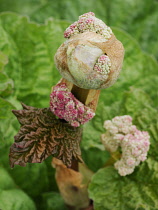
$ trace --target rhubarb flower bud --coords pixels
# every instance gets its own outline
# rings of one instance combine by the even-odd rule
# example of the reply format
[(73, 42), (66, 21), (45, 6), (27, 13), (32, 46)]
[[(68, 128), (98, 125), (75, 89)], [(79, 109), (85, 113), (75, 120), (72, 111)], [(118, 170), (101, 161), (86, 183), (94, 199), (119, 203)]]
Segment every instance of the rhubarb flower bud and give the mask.
[(150, 142), (149, 141), (149, 137), (150, 139), (148, 132), (138, 130), (135, 125), (132, 125), (132, 119), (130, 116), (126, 115), (124, 116), (118, 116), (114, 118), (110, 121), (110, 120), (105, 121), (104, 124), (104, 128), (107, 130), (106, 133), (101, 135), (101, 139), (103, 144), (105, 147), (105, 149), (111, 151), (109, 152), (114, 152), (119, 148), (117, 147), (121, 147), (122, 153), (121, 159), (117, 161), (114, 165), (115, 167), (118, 171), (121, 176), (124, 176), (130, 174), (134, 171), (135, 166), (139, 165), (141, 161), (145, 161), (147, 157), (147, 153), (149, 149)]
[(55, 55), (55, 62), (56, 66), (63, 78), (64, 78), (81, 88), (88, 89), (103, 89), (108, 87), (114, 84), (118, 77), (121, 69), (124, 55), (124, 50), (123, 46), (121, 42), (117, 40), (111, 29), (102, 21), (95, 17), (94, 13), (90, 12), (80, 16), (78, 21), (75, 22), (68, 27), (64, 33), (64, 37), (68, 39), (60, 46)]
[(87, 106), (86, 106), (78, 100), (76, 99), (74, 95), (70, 92), (65, 83), (59, 83), (61, 84), (57, 84), (53, 89), (53, 91), (50, 96), (50, 109), (55, 115), (61, 119), (63, 119), (70, 123), (71, 125), (75, 127), (79, 127), (82, 124), (84, 124), (93, 118), (95, 114), (92, 109), (91, 109)]

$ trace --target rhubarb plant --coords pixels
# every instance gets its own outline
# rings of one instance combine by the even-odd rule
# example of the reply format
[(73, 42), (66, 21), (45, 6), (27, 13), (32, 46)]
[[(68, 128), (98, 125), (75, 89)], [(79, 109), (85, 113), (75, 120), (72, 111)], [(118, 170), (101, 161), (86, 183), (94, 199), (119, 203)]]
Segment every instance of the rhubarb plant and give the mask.
[[(157, 114), (155, 98), (156, 94), (155, 83), (157, 79), (156, 71), (157, 63), (155, 59), (141, 50), (137, 42), (125, 32), (116, 28), (108, 29), (110, 36), (105, 38), (104, 33), (100, 35), (100, 24), (104, 24), (94, 18), (94, 13), (89, 14), (93, 17), (81, 16), (76, 24), (70, 24), (69, 22), (49, 19), (45, 24), (41, 25), (32, 22), (26, 17), (10, 13), (0, 14), (0, 76), (1, 80), (0, 93), (0, 131), (1, 135), (0, 146), (0, 208), (9, 210), (28, 209), (66, 209), (72, 206), (79, 208), (86, 208), (89, 204), (92, 209), (158, 209), (157, 197), (158, 193), (157, 188), (158, 181), (157, 176), (157, 162), (158, 158), (157, 147)], [(113, 59), (116, 54), (106, 51), (106, 44), (112, 33), (122, 42), (126, 52), (121, 73), (122, 59), (122, 48), (117, 51), (121, 59)], [(66, 53), (69, 68), (63, 68), (63, 54), (59, 47), (63, 42)], [(59, 72), (71, 82), (60, 85), (59, 79), (61, 78)], [(12, 143), (10, 156), (11, 166), (19, 164), (26, 167), (16, 166), (10, 170), (8, 154)], [(79, 164), (79, 172), (75, 171), (74, 160), (88, 165)], [(83, 88), (94, 89), (103, 89), (111, 85), (112, 86), (104, 90), (95, 90), (97, 95)], [(75, 27), (79, 28), (68, 37), (67, 32)], [(90, 63), (84, 58), (92, 51)], [(84, 61), (80, 69), (76, 58)], [(70, 83), (78, 85), (80, 89), (69, 87)], [(93, 81), (89, 76), (93, 72), (97, 79)], [(74, 73), (73, 64), (77, 70), (81, 70), (80, 74)], [(86, 100), (89, 93), (94, 100)], [(99, 94), (100, 96), (98, 103), (93, 104)], [(17, 121), (11, 111), (12, 109), (21, 125)], [(83, 66), (87, 63), (87, 70), (85, 73)], [(86, 198), (82, 204), (83, 199), (79, 200), (77, 196)], [(52, 58), (56, 53), (55, 64)], [(20, 101), (24, 102), (22, 111)], [(87, 28), (81, 29), (86, 22)], [(77, 37), (78, 46), (76, 44), (75, 37)], [(116, 67), (117, 73), (112, 72)], [(101, 41), (97, 43), (97, 36)], [(113, 150), (109, 153), (112, 144)], [(62, 196), (59, 195), (58, 186)], [(67, 40), (65, 44), (64, 34)], [(105, 40), (105, 46), (101, 45)], [(12, 142), (15, 135), (15, 143)], [(51, 156), (56, 157), (53, 161)], [(66, 73), (67, 69), (72, 70)], [(84, 74), (87, 75), (84, 81)], [(81, 94), (77, 94), (79, 89)], [(63, 162), (58, 162), (59, 158)], [(89, 34), (93, 33), (94, 37)], [(80, 90), (84, 89), (84, 93)], [(85, 40), (83, 45), (84, 36)], [(83, 128), (83, 134), (81, 138)]]

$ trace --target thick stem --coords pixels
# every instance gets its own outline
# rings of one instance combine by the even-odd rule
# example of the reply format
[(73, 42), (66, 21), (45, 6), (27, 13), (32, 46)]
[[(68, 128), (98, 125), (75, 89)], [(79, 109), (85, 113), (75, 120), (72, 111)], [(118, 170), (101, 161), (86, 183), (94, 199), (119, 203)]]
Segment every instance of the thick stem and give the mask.
[(76, 171), (79, 171), (79, 168), (78, 161), (74, 159), (72, 160), (72, 164), (70, 168)]
[[(76, 205), (74, 205), (75, 201), (77, 204), (77, 200), (76, 202), (75, 199), (79, 200), (81, 199), (82, 200), (79, 205), (80, 206), (85, 205), (85, 202), (90, 202), (89, 197), (88, 199), (88, 194), (86, 186), (85, 187), (85, 191), (83, 191), (82, 187), (79, 185), (80, 186), (76, 187), (76, 180), (74, 183), (70, 183), (74, 181), (73, 180), (70, 176), (70, 173), (66, 178), (66, 173), (64, 176), (63, 180), (58, 180), (59, 178), (63, 173), (63, 171), (60, 171), (56, 172), (56, 178), (60, 191), (66, 203), (68, 203), (65, 199), (67, 199), (67, 195), (68, 193), (68, 197), (72, 197), (69, 199), (73, 199), (69, 203), (72, 203), (73, 206), (66, 206), (69, 208), (67, 209), (76, 210), (82, 209)], [(100, 90), (93, 90), (83, 89), (78, 87), (65, 79), (63, 79), (58, 83), (65, 83), (68, 88), (76, 98), (84, 104), (89, 107), (95, 112), (96, 110), (97, 105), (100, 93)], [(78, 173), (79, 169), (78, 161), (75, 159), (73, 159), (72, 162), (71, 169), (65, 168), (64, 170), (68, 172), (74, 173), (74, 178), (76, 175), (76, 177), (81, 175), (82, 174)], [(81, 210), (91, 210), (93, 209), (93, 205), (92, 202), (88, 204), (90, 205), (86, 204), (88, 207)], [(66, 189), (67, 183), (65, 183), (68, 179), (69, 181), (69, 185), (71, 184), (73, 187), (72, 189), (70, 187)], [(74, 190), (75, 188), (75, 192), (71, 193), (72, 190), (73, 188)], [(62, 183), (62, 189), (60, 186)], [(62, 194), (65, 192), (66, 190), (66, 194)], [(86, 196), (88, 200), (85, 200)], [(78, 174), (75, 175), (76, 171)], [(72, 171), (70, 170), (73, 169)]]
[(80, 88), (75, 85), (74, 84), (71, 91), (74, 96), (80, 101), (81, 101), (84, 105), (86, 101), (89, 93), (91, 91), (88, 89), (84, 89)]
[[(63, 78), (58, 82), (61, 83), (65, 83), (67, 87), (77, 99), (87, 106), (91, 108), (95, 113), (96, 109), (98, 103), (100, 92), (100, 90), (86, 89), (81, 88), (75, 85), (67, 80)], [(77, 162), (74, 158), (72, 161), (71, 169), (76, 170), (74, 171), (78, 171), (78, 160)], [(52, 90), (53, 92), (53, 89)]]
[[(71, 91), (74, 96), (80, 101), (85, 104), (89, 91), (88, 89), (84, 89), (80, 88), (75, 85), (74, 86), (73, 84), (72, 89)], [(74, 159), (72, 161), (71, 169), (76, 170), (74, 171), (79, 171), (78, 161)]]

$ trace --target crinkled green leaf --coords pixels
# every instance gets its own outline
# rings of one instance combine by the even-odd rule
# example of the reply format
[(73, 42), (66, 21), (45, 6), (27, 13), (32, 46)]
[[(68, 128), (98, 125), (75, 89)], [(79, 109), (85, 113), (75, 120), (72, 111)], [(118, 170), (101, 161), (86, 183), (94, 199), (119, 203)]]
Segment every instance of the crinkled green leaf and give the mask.
[(8, 58), (5, 54), (0, 51), (0, 71), (1, 73), (4, 67), (8, 62)]
[(15, 108), (13, 105), (6, 100), (5, 100), (2, 98), (0, 98), (0, 120), (5, 119), (7, 119), (10, 115), (10, 113), (11, 109)]
[(157, 118), (158, 114), (158, 110), (153, 107), (153, 102), (149, 96), (143, 91), (139, 89), (131, 89), (130, 91), (125, 93), (123, 99), (121, 103), (120, 115), (124, 115), (127, 114), (131, 115), (133, 119), (133, 124), (134, 124), (141, 130), (148, 131), (150, 136), (150, 143), (151, 143), (150, 147), (149, 154), (154, 157), (158, 160), (158, 149), (157, 151), (158, 143), (158, 120)]
[(9, 155), (8, 157), (9, 151), (9, 147), (13, 141), (13, 137), (16, 133), (16, 129), (17, 130), (19, 126), (17, 121), (15, 121), (15, 119), (12, 113), (11, 114), (11, 110), (15, 108), (11, 103), (1, 98), (0, 99), (0, 165), (8, 169), (9, 167), (8, 162), (9, 164)]
[(7, 56), (0, 51), (0, 95), (1, 97), (5, 97), (11, 94), (12, 92), (13, 85), (13, 81), (4, 73), (3, 74), (3, 70), (5, 66), (8, 62), (8, 60)]
[(0, 50), (8, 56), (9, 62), (6, 66), (4, 70), (15, 83), (15, 89), (14, 93), (20, 101), (30, 103), (30, 105), (48, 106), (49, 102), (49, 98), (51, 87), (60, 79), (60, 75), (56, 69), (54, 63), (54, 55), (57, 49), (61, 44), (64, 40), (63, 36), (63, 32), (69, 23), (65, 21), (48, 20), (45, 25), (40, 25), (30, 22), (27, 17), (25, 17), (10, 13), (0, 14)]
[(7, 75), (1, 72), (0, 73), (0, 96), (5, 97), (11, 94), (12, 92), (13, 85), (13, 81), (10, 79), (9, 79)]
[(11, 189), (16, 187), (15, 183), (9, 174), (4, 168), (0, 166), (0, 191), (5, 190)]
[(140, 116), (140, 112), (144, 109), (147, 108), (148, 109), (146, 112), (150, 110), (151, 109), (150, 108), (153, 104), (152, 105), (152, 101), (148, 94), (147, 94), (143, 91), (141, 89), (137, 89), (131, 88), (130, 91), (127, 91), (125, 92), (120, 105), (121, 109), (120, 110), (121, 114), (125, 112), (126, 112), (130, 115), (132, 115), (133, 119), (134, 119)]
[(36, 208), (32, 200), (22, 191), (18, 189), (9, 189), (11, 190), (6, 190), (0, 191), (0, 209), (5, 210), (36, 210)]
[[(2, 148), (3, 150), (7, 145), (9, 146), (13, 141), (13, 139), (12, 139), (15, 134), (16, 130), (19, 127), (17, 121), (15, 121), (15, 119), (12, 113), (11, 112), (12, 109), (15, 109), (15, 106), (14, 106), (8, 101), (2, 98), (0, 98), (0, 134), (1, 132), (0, 141), (0, 153), (1, 157), (4, 156), (6, 154), (2, 152)], [(0, 157), (0, 162), (1, 160), (2, 159)]]
[(42, 195), (43, 201), (43, 209), (48, 210), (59, 210), (59, 209), (63, 210), (67, 210), (66, 205), (65, 207), (64, 201), (59, 193), (53, 192), (48, 192), (50, 193), (45, 193)]
[(158, 192), (157, 188), (158, 184), (157, 174), (158, 172), (158, 164), (155, 160), (148, 159), (142, 166), (139, 170), (132, 175), (125, 177), (121, 177), (118, 173), (113, 167), (109, 167), (101, 169), (92, 177), (92, 181), (89, 187), (89, 193), (90, 197), (94, 202), (94, 210), (100, 210), (104, 209), (108, 210), (115, 209), (127, 210), (127, 209), (131, 210), (136, 209), (149, 210), (158, 209), (158, 202), (157, 198)]
[(7, 150), (7, 145), (9, 146), (13, 141), (13, 137), (15, 134), (17, 128), (19, 127), (17, 121), (15, 121), (15, 119), (12, 113), (11, 114), (11, 110), (15, 108), (11, 103), (6, 100), (2, 98), (0, 98), (0, 135), (1, 133), (0, 138), (0, 162), (4, 162), (3, 161), (7, 164), (8, 164), (8, 153), (4, 153), (3, 149), (4, 150)]

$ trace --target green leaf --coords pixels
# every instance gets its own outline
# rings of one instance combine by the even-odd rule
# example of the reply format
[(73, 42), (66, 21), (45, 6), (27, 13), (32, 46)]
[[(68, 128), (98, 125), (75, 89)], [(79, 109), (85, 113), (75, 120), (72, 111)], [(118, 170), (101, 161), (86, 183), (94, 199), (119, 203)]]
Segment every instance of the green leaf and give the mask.
[(0, 72), (3, 70), (4, 66), (8, 63), (8, 59), (6, 55), (0, 51)]
[(120, 111), (121, 113), (119, 114), (124, 114), (125, 112), (132, 116), (134, 120), (141, 115), (140, 114), (140, 113), (143, 109), (151, 107), (152, 103), (152, 101), (150, 97), (145, 92), (140, 89), (131, 88), (130, 91), (127, 91), (125, 92), (121, 102), (121, 107)]
[(6, 66), (4, 70), (9, 77), (14, 81), (15, 85), (15, 90), (14, 95), (17, 96), (18, 100), (28, 103), (31, 105), (44, 106), (48, 106), (49, 102), (49, 97), (52, 85), (56, 84), (60, 78), (60, 74), (58, 72), (55, 67), (53, 58), (55, 53), (57, 49), (64, 40), (63, 35), (64, 30), (70, 23), (63, 21), (48, 20), (45, 25), (39, 25), (31, 22), (25, 17), (10, 13), (0, 14), (0, 50), (8, 56), (9, 62)]
[[(0, 167), (0, 209), (11, 210), (16, 210), (21, 209), (30, 210), (36, 209), (34, 204), (33, 202), (23, 191), (16, 189), (17, 187), (14, 181), (6, 170), (2, 167)], [(20, 178), (21, 174), (20, 172), (20, 176), (19, 174), (18, 179)], [(29, 181), (30, 179), (33, 176), (30, 176)], [(37, 181), (36, 182), (37, 184)]]
[(9, 167), (9, 155), (8, 157), (9, 152), (9, 148), (12, 143), (13, 143), (13, 137), (16, 133), (16, 131), (19, 127), (17, 120), (15, 122), (15, 119), (11, 111), (13, 109), (15, 109), (15, 107), (9, 102), (8, 101), (1, 98), (0, 99), (0, 165), (6, 168), (7, 170)]
[(12, 92), (13, 85), (13, 81), (4, 73), (3, 74), (3, 70), (5, 66), (8, 62), (8, 60), (7, 56), (0, 51), (0, 95), (1, 97), (5, 97), (11, 94)]
[[(12, 113), (11, 112), (12, 109), (16, 109), (15, 108), (11, 103), (6, 100), (2, 98), (0, 98), (0, 134), (1, 132), (0, 141), (0, 153), (1, 155), (1, 152), (3, 157), (7, 155), (8, 154), (3, 153), (2, 154), (2, 149), (3, 149), (7, 146), (5, 145), (10, 145), (13, 141), (13, 139), (12, 139), (15, 134), (16, 131), (15, 128), (18, 128), (18, 124), (15, 120)], [(1, 157), (0, 160), (1, 162)], [(8, 157), (7, 158), (8, 160)]]
[(90, 169), (95, 172), (100, 169), (100, 168), (104, 166), (105, 162), (109, 159), (110, 155), (109, 152), (100, 150), (101, 149), (95, 148), (90, 148), (87, 150), (82, 149), (82, 157), (84, 161), (88, 167)]
[(25, 167), (16, 166), (13, 170), (11, 169), (8, 170), (8, 171), (14, 180), (16, 184), (30, 196), (33, 197), (39, 196), (41, 193), (47, 191), (49, 187), (48, 177), (46, 164), (44, 163), (40, 163), (42, 164), (30, 164)]
[[(15, 108), (11, 103), (6, 100), (2, 98), (0, 98), (0, 134), (1, 132), (0, 141), (0, 154), (1, 152), (3, 147), (7, 146), (5, 145), (11, 145), (9, 144), (13, 142), (13, 139), (12, 139), (15, 134), (16, 130), (14, 129), (18, 128), (18, 124), (13, 115), (11, 112), (12, 109), (16, 109)], [(5, 155), (4, 153), (2, 156)]]
[(0, 191), (0, 209), (9, 210), (22, 210), (20, 209), (27, 210), (36, 210), (35, 206), (32, 200), (22, 191), (18, 189), (9, 189), (11, 190), (6, 190)]
[(7, 119), (10, 115), (10, 113), (11, 109), (15, 108), (12, 104), (5, 100), (1, 98), (0, 99), (0, 120), (3, 119)]
[(58, 187), (55, 179), (55, 175), (56, 169), (52, 167), (52, 156), (48, 157), (44, 162), (46, 164), (47, 170), (47, 176), (49, 183), (49, 187), (48, 185), (49, 189), (48, 191), (58, 191)]
[(43, 201), (43, 209), (48, 210), (58, 210), (60, 209), (65, 210), (67, 209), (64, 203), (64, 201), (59, 193), (53, 192), (48, 192), (50, 193), (45, 193), (42, 195)]
[(9, 79), (7, 75), (1, 72), (0, 73), (0, 95), (1, 97), (5, 97), (11, 94), (12, 92), (13, 85), (13, 81), (10, 79)]
[(158, 127), (157, 114), (157, 109), (154, 108), (153, 105), (151, 98), (143, 91), (139, 89), (135, 89), (131, 88), (131, 90), (125, 93), (121, 103), (120, 115), (124, 115), (127, 114), (132, 116), (133, 120), (133, 124), (134, 124), (141, 130), (148, 131), (150, 136), (150, 147), (149, 154), (157, 159), (158, 151), (157, 153), (158, 139), (158, 132), (157, 125)]
[(0, 167), (0, 192), (2, 190), (6, 190), (11, 189), (16, 187), (16, 186), (13, 180), (10, 176), (8, 172), (2, 167)]
[[(121, 177), (113, 167), (108, 167), (100, 170), (92, 177), (92, 181), (89, 187), (89, 193), (90, 197), (94, 202), (94, 206), (95, 210), (99, 210), (106, 209), (106, 210), (117, 209), (125, 210), (127, 209), (131, 210), (136, 209), (152, 210), (158, 208), (157, 193), (157, 187), (158, 183), (157, 174), (158, 166), (156, 161), (152, 160), (147, 160), (149, 161), (143, 164), (148, 164), (148, 168), (143, 165), (141, 170), (143, 171), (142, 176), (139, 174), (139, 170), (132, 175), (125, 177)], [(147, 178), (143, 178), (147, 172)], [(137, 176), (139, 177), (137, 180)]]

